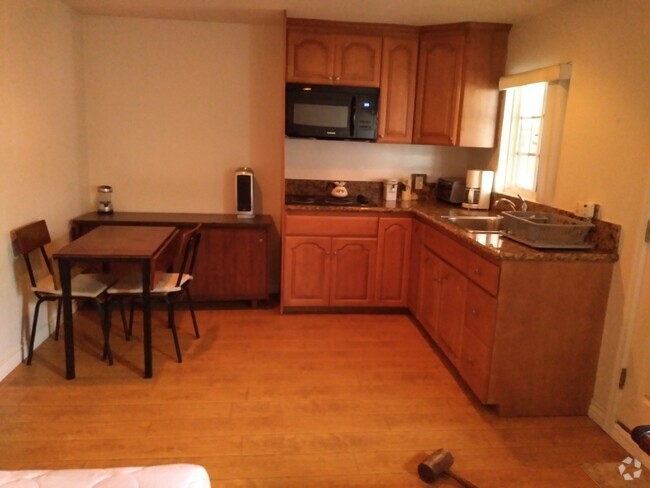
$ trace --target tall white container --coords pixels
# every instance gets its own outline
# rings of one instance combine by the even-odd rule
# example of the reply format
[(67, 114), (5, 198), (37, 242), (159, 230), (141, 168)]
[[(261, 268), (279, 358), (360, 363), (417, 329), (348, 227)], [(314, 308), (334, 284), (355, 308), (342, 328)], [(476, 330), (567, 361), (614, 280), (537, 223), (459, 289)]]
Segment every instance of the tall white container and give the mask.
[(384, 180), (384, 201), (397, 201), (398, 183), (398, 179), (393, 178)]

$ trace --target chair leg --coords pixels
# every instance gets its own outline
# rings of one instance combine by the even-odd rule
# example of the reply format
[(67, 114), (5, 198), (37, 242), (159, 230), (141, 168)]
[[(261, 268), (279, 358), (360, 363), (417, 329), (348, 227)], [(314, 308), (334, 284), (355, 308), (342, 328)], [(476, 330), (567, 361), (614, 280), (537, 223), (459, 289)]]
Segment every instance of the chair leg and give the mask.
[(168, 318), (168, 322), (169, 326), (172, 330), (173, 337), (176, 351), (177, 359), (179, 363), (182, 363), (182, 357), (178, 338), (175, 321), (174, 314), (174, 304), (172, 299), (167, 299)]
[(58, 299), (60, 300), (57, 300), (57, 313), (55, 330), (54, 339), (55, 341), (59, 341), (58, 340), (60, 325), (60, 321), (62, 309), (62, 299)]
[(26, 361), (26, 365), (31, 365), (34, 347), (35, 341), (35, 336), (40, 306), (44, 300), (43, 299), (39, 299), (36, 304), (34, 314), (32, 327), (29, 345), (28, 354)]
[(189, 288), (185, 288), (185, 291), (189, 309), (190, 311), (196, 338), (200, 338), (200, 336), (196, 318), (194, 309), (193, 304), (189, 290)]
[(130, 298), (130, 306), (129, 323), (128, 332), (129, 338), (132, 336), (133, 330), (134, 307), (134, 300)]
[(109, 342), (110, 337), (111, 317), (112, 314), (109, 300), (103, 303), (96, 302), (97, 307), (100, 317), (100, 322), (103, 333), (104, 343), (102, 359), (104, 360), (108, 359), (109, 366), (113, 366), (113, 357)]
[[(118, 300), (120, 309), (120, 313), (124, 331), (125, 339), (127, 341), (129, 341), (131, 337), (131, 330), (129, 326), (130, 325), (127, 325), (126, 317), (124, 307), (123, 299), (120, 297)], [(131, 321), (132, 319), (132, 314), (131, 316)]]

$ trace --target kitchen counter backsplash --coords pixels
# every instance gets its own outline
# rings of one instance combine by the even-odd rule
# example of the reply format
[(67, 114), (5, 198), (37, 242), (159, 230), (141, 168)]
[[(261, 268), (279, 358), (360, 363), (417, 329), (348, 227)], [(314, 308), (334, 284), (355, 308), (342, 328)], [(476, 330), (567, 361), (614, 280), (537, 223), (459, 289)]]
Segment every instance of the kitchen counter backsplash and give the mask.
[[(327, 195), (328, 190), (332, 188), (332, 180), (315, 180), (285, 179), (285, 194), (290, 195)], [(377, 203), (381, 202), (383, 198), (383, 181), (347, 181), (345, 186), (350, 196), (355, 196), (361, 194), (366, 196), (371, 200)], [(427, 201), (434, 198), (435, 183), (427, 183), (423, 190), (412, 190), (412, 194), (418, 194), (418, 200)], [(402, 185), (399, 185), (398, 195), (401, 195)]]
[[(451, 212), (466, 211), (459, 205), (446, 204), (435, 199), (435, 184), (428, 184), (426, 190), (418, 192), (418, 199), (411, 202), (383, 202), (383, 181), (366, 182), (360, 181), (350, 181), (345, 184), (350, 195), (364, 194), (376, 203), (379, 207), (327, 207), (308, 205), (290, 205), (286, 208), (294, 210), (353, 212), (414, 212), (424, 218), (440, 224), (464, 240), (478, 240), (483, 238), (496, 239), (496, 243), (483, 243), (485, 248), (500, 249), (499, 254), (502, 259), (550, 259), (554, 254), (556, 259), (571, 259), (575, 257), (599, 260), (598, 255), (605, 259), (617, 260), (621, 229), (619, 225), (593, 218), (594, 227), (587, 236), (587, 242), (594, 245), (594, 251), (541, 251), (492, 235), (471, 234), (456, 228), (451, 224), (441, 223), (440, 215), (447, 215)], [(286, 195), (326, 195), (331, 186), (331, 182), (326, 180), (308, 180), (286, 179), (285, 184)], [(529, 211), (549, 212), (576, 218), (573, 213), (534, 202), (527, 202)], [(496, 199), (509, 196), (494, 192), (491, 197), (493, 204)], [(493, 209), (488, 212), (495, 214), (499, 212)]]

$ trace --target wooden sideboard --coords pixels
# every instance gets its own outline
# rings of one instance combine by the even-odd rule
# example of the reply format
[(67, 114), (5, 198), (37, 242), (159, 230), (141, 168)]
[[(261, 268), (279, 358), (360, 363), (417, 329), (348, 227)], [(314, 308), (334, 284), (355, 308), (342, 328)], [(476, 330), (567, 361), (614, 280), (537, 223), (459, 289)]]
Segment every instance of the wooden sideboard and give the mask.
[(183, 228), (190, 227), (202, 223), (202, 236), (194, 272), (194, 281), (192, 285), (192, 295), (195, 300), (207, 301), (218, 300), (250, 300), (255, 307), (258, 300), (269, 300), (269, 248), (270, 234), (274, 227), (272, 218), (267, 215), (259, 215), (252, 218), (239, 218), (235, 215), (227, 214), (167, 213), (118, 212), (110, 214), (101, 214), (91, 212), (72, 220), (72, 237), (76, 238), (94, 228), (103, 225), (172, 226)]

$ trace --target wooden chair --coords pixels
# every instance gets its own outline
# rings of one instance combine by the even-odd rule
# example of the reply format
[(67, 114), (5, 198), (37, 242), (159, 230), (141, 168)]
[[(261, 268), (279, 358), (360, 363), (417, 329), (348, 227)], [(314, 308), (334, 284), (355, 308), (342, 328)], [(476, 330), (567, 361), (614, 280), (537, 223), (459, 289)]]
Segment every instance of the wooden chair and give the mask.
[[(18, 250), (24, 258), (31, 283), (31, 288), (37, 298), (31, 331), (28, 354), (25, 364), (30, 365), (32, 361), (36, 330), (40, 305), (44, 302), (58, 301), (55, 334), (55, 340), (58, 339), (62, 301), (62, 291), (55, 278), (51, 261), (46, 252), (45, 247), (51, 240), (45, 220), (41, 220), (14, 230), (14, 240)], [(104, 339), (104, 359), (108, 358), (109, 364), (112, 364), (112, 355), (109, 347), (108, 336), (108, 317), (105, 304), (106, 300), (105, 291), (117, 280), (110, 275), (91, 273), (82, 273), (74, 277), (71, 282), (72, 299), (89, 300), (95, 304), (99, 313)], [(47, 269), (47, 274), (38, 278), (30, 256), (37, 249)]]
[[(175, 261), (179, 264), (176, 272), (158, 272), (154, 274), (151, 293), (151, 299), (160, 298), (166, 302), (168, 317), (168, 324), (172, 332), (178, 362), (182, 363), (182, 356), (179, 343), (174, 313), (174, 303), (180, 296), (185, 295), (190, 312), (196, 338), (200, 338), (195, 312), (189, 288), (191, 281), (201, 235), (200, 231), (201, 224), (179, 234), (177, 239), (178, 255)], [(142, 281), (140, 273), (132, 273), (121, 279), (107, 290), (107, 294), (120, 298), (120, 305), (124, 321), (125, 321), (122, 298), (130, 298), (131, 303), (127, 341), (132, 334), (134, 301), (142, 296)]]

